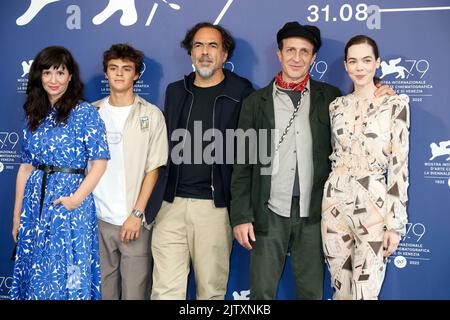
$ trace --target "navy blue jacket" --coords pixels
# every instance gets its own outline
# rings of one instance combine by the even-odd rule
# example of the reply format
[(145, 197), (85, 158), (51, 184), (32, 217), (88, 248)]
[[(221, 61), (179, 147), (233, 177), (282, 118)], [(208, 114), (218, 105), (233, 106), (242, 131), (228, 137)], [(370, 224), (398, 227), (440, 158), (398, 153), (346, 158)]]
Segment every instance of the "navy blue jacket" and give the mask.
[[(195, 77), (194, 72), (186, 76), (182, 80), (169, 84), (166, 90), (164, 110), (165, 119), (168, 132), (169, 144), (169, 158), (166, 166), (160, 168), (159, 177), (148, 203), (146, 211), (146, 219), (147, 223), (153, 221), (159, 210), (163, 200), (173, 202), (176, 194), (179, 172), (179, 166), (173, 163), (171, 156), (172, 149), (177, 142), (172, 142), (170, 138), (173, 131), (178, 128), (179, 122), (184, 108), (191, 108), (193, 100), (193, 85)], [(226, 163), (225, 138), (226, 129), (236, 129), (238, 123), (242, 102), (246, 97), (254, 91), (251, 82), (224, 68), (225, 77), (225, 81), (222, 93), (215, 99), (214, 112), (213, 127), (221, 131), (224, 142), (223, 158)], [(213, 199), (216, 207), (230, 207), (230, 188), (232, 168), (232, 164), (225, 164), (213, 164), (212, 171)]]

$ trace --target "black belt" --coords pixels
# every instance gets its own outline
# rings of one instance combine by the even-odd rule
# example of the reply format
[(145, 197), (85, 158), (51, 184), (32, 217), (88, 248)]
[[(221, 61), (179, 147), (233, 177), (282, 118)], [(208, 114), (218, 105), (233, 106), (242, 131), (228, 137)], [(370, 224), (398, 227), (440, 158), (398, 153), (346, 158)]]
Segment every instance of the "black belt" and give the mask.
[[(35, 167), (39, 170), (44, 171), (44, 173), (41, 187), (40, 206), (39, 219), (41, 216), (43, 206), (43, 202), (45, 197), (45, 191), (47, 176), (56, 172), (59, 172), (73, 174), (80, 174), (84, 175), (85, 173), (85, 169), (60, 168), (52, 165), (46, 165), (40, 164)], [(15, 261), (17, 249), (17, 242), (14, 247), (13, 252), (11, 258), (11, 260)]]
[(46, 165), (40, 164), (35, 167), (39, 170), (44, 171), (43, 180), (42, 179), (41, 189), (40, 204), (40, 208), (39, 217), (41, 217), (42, 209), (45, 196), (45, 190), (47, 178), (48, 175), (53, 173), (58, 172), (73, 174), (80, 174), (84, 175), (85, 173), (85, 169), (60, 168), (52, 165)]

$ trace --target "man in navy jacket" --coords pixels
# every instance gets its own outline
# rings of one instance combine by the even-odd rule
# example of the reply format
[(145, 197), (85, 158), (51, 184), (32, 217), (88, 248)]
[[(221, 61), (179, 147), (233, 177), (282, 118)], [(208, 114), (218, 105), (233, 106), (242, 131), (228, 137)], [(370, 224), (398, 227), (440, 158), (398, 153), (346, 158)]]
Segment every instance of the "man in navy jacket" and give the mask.
[(220, 26), (205, 22), (199, 23), (189, 30), (181, 44), (191, 57), (195, 72), (188, 75), (182, 80), (169, 84), (166, 90), (164, 113), (169, 137), (169, 159), (166, 167), (162, 169), (146, 213), (146, 221), (155, 220), (152, 242), (152, 252), (154, 260), (152, 299), (186, 299), (187, 280), (191, 260), (195, 271), (197, 299), (224, 299), (229, 273), (229, 259), (233, 240), (229, 219), (228, 210), (230, 203), (230, 186), (232, 163), (227, 164), (226, 129), (236, 129), (243, 99), (249, 95), (254, 89), (249, 81), (223, 68), (223, 64), (231, 57), (236, 43), (227, 30)]

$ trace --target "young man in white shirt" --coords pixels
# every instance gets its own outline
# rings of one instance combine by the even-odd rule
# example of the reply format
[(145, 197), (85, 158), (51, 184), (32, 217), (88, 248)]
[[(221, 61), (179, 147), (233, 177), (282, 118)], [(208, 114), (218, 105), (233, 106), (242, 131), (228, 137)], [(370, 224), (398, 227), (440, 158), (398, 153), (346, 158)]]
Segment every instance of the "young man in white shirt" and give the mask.
[(106, 172), (93, 192), (95, 201), (99, 226), (102, 295), (105, 300), (150, 299), (152, 273), (151, 240), (150, 226), (145, 222), (144, 212), (158, 177), (159, 167), (166, 164), (168, 154), (167, 133), (164, 117), (159, 109), (134, 93), (133, 89), (134, 83), (138, 80), (144, 61), (143, 53), (126, 44), (115, 44), (103, 54), (103, 68), (110, 85), (110, 96), (92, 103), (97, 107), (106, 127), (111, 157)]

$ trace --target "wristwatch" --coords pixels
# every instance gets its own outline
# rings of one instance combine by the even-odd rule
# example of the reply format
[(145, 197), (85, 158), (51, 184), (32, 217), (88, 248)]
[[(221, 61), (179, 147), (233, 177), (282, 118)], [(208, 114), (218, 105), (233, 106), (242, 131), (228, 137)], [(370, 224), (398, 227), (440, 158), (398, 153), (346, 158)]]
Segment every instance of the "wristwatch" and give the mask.
[(134, 216), (138, 218), (142, 219), (142, 218), (144, 214), (143, 212), (135, 208), (134, 208), (131, 213)]

